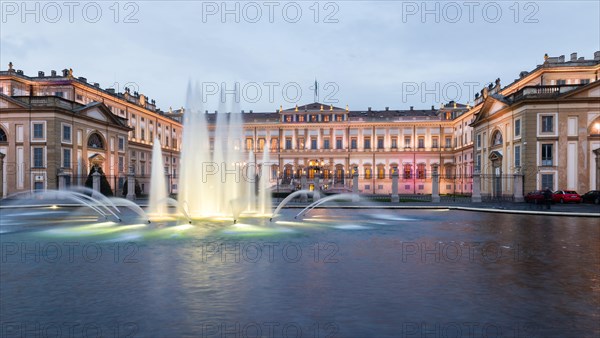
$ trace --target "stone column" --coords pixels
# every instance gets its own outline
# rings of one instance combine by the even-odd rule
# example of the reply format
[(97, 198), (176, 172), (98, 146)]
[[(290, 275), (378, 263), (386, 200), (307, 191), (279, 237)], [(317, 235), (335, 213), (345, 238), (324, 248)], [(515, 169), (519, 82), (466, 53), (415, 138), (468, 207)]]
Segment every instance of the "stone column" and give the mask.
[(100, 185), (101, 174), (96, 170), (92, 175), (92, 182), (93, 190), (99, 193), (100, 193), (100, 189), (101, 183)]
[(439, 188), (439, 178), (438, 165), (433, 163), (432, 168), (433, 168), (432, 173), (432, 202), (435, 203), (439, 203), (440, 201)]
[(4, 189), (3, 182), (4, 174), (3, 170), (4, 168), (4, 160), (5, 154), (1, 153), (0, 154), (0, 199), (3, 198), (3, 193)]
[(136, 199), (135, 188), (135, 178), (134, 167), (132, 164), (129, 169), (129, 173), (127, 175), (127, 187), (128, 191), (127, 192), (126, 199), (131, 200), (133, 200), (132, 201)]
[(480, 203), (482, 202), (481, 193), (481, 179), (480, 172), (476, 170), (473, 174), (473, 183), (472, 196), (471, 201), (474, 203)]
[(399, 201), (398, 187), (399, 181), (399, 177), (398, 170), (394, 169), (392, 173), (392, 189), (391, 202), (394, 203), (398, 203)]
[(357, 202), (359, 199), (359, 187), (358, 172), (355, 168), (353, 171), (353, 180), (352, 193), (353, 195), (352, 200), (353, 202)]
[(313, 202), (319, 200), (320, 198), (320, 179), (316, 173), (315, 175), (314, 182), (313, 201)]
[[(307, 190), (308, 186), (307, 182), (307, 178), (305, 173), (303, 170), (301, 177), (301, 189), (303, 190)], [(307, 202), (308, 200), (307, 194), (306, 193), (302, 193), (300, 197), (301, 202)]]
[(523, 189), (523, 175), (521, 172), (520, 167), (517, 167), (514, 175), (513, 190), (513, 196), (514, 202), (524, 202)]

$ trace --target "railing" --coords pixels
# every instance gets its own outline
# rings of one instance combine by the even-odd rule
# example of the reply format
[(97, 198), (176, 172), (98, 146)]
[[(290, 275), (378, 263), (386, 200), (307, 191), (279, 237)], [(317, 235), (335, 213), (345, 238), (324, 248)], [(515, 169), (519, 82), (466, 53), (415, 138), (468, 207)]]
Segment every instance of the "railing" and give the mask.
[(516, 92), (512, 96), (512, 100), (517, 101), (528, 97), (553, 96), (563, 93), (565, 93), (583, 86), (578, 84), (576, 85), (558, 85), (536, 86), (527, 86)]

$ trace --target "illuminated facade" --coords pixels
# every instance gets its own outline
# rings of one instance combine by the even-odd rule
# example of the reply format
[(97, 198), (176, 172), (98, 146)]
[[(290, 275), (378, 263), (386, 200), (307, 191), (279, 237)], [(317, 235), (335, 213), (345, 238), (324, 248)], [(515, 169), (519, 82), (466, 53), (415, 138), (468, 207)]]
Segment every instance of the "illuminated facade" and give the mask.
[[(543, 64), (528, 72), (521, 72), (520, 78), (502, 89), (499, 79), (476, 94), (473, 106), (453, 102), (429, 109), (352, 110), (316, 102), (269, 112), (242, 112), (244, 130), (238, 141), (247, 154), (252, 150), (261, 165), (264, 147), (270, 152), (270, 179), (273, 190), (286, 191), (299, 188), (304, 176), (308, 187), (333, 192), (350, 191), (354, 172), (358, 173), (360, 193), (390, 195), (393, 172), (399, 174), (399, 193), (408, 195), (431, 194), (433, 171), (437, 168), (440, 179), (439, 194), (470, 194), (473, 190), (473, 173), (481, 173), (481, 196), (512, 198), (515, 192), (515, 175), (523, 175), (523, 192), (544, 188), (575, 190), (581, 193), (600, 188), (600, 85), (598, 79), (600, 52), (596, 52), (593, 59), (578, 58), (574, 53), (568, 62), (562, 57), (546, 57)], [(184, 109), (164, 112), (142, 94), (103, 89), (81, 77), (75, 78), (70, 70), (30, 78), (11, 66), (0, 74), (0, 160), (4, 156), (2, 188), (4, 195), (32, 189), (57, 188), (57, 175), (67, 175), (73, 184), (81, 184), (92, 163), (101, 165), (117, 192), (131, 164), (144, 193), (149, 192), (152, 141), (156, 136), (161, 140), (166, 170), (171, 179), (171, 190), (176, 194)], [(217, 113), (206, 112), (212, 143)]]
[(598, 79), (600, 68), (600, 52), (596, 52), (593, 59), (578, 58), (574, 52), (568, 61), (563, 57), (546, 57), (543, 63), (530, 72), (521, 72), (519, 79), (501, 89), (499, 79), (495, 84), (483, 89), (476, 98), (474, 107), (468, 114), (474, 115), (475, 164), (482, 174), (482, 195), (509, 196), (513, 194), (513, 174), (523, 174), (525, 192), (547, 188), (554, 190), (574, 190), (581, 193), (600, 188), (599, 176), (600, 164), (596, 158), (600, 145), (600, 83)]

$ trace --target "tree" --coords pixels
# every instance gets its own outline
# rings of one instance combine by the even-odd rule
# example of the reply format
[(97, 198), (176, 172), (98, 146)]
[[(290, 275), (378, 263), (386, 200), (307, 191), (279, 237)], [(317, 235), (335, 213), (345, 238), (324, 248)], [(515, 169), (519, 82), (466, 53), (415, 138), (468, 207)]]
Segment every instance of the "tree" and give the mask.
[(92, 174), (97, 171), (101, 176), (100, 179), (100, 193), (101, 193), (106, 196), (113, 196), (113, 192), (107, 179), (101, 167), (97, 166), (92, 166), (89, 173), (85, 183), (85, 186), (89, 188), (93, 188), (93, 178)]

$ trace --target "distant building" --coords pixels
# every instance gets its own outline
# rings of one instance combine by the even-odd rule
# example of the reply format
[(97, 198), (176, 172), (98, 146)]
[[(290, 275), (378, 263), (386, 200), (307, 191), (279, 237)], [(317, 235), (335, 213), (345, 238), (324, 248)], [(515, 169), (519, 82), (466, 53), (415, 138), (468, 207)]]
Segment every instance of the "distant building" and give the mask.
[(53, 70), (49, 75), (39, 71), (37, 77), (25, 76), (22, 71), (13, 69), (11, 63), (8, 70), (0, 72), (0, 153), (5, 154), (2, 177), (2, 195), (35, 189), (56, 189), (58, 185), (58, 175), (65, 175), (67, 184), (83, 184), (93, 164), (102, 168), (113, 190), (118, 194), (131, 164), (145, 193), (148, 193), (152, 142), (157, 136), (162, 144), (166, 170), (173, 176), (177, 175), (182, 127), (175, 114), (171, 117), (168, 112), (163, 112), (156, 108), (154, 100), (150, 100), (142, 94), (132, 93), (127, 88), (120, 94), (111, 89), (101, 89), (97, 83), (91, 84), (83, 77), (74, 78), (71, 70), (64, 69), (60, 74)]

